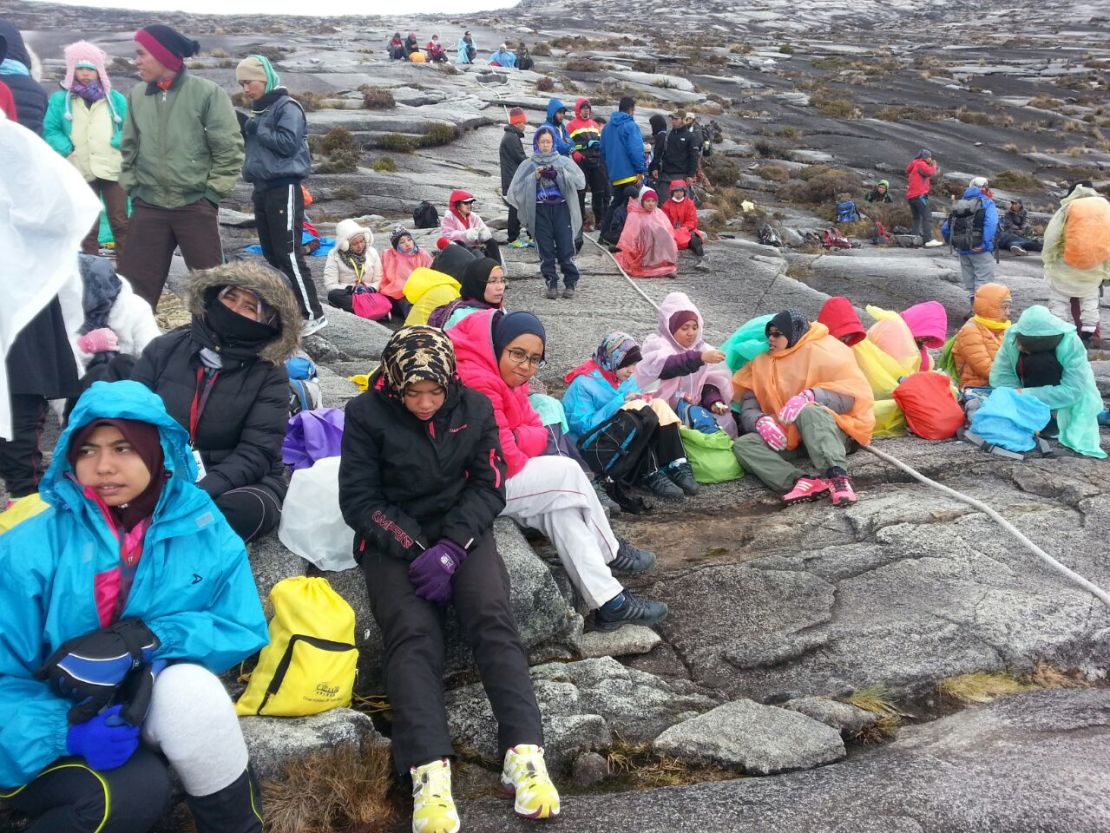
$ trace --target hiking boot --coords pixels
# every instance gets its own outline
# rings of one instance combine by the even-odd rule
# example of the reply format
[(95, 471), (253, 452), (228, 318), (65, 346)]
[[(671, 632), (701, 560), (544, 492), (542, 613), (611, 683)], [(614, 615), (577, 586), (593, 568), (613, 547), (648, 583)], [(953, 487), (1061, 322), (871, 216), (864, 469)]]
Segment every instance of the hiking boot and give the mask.
[(699, 258), (695, 263), (693, 268), (696, 270), (706, 272), (711, 270), (711, 268), (704, 258)]
[(1028, 255), (1028, 252), (1020, 246), (1015, 244), (1010, 246), (1010, 252), (1014, 255), (1019, 257)]
[(792, 489), (783, 496), (783, 502), (789, 505), (814, 500), (830, 489), (830, 483), (822, 478), (803, 476), (796, 481)]
[(1110, 427), (1110, 409), (1106, 409), (1098, 414), (1097, 419), (1098, 424), (1103, 427)]
[(543, 819), (557, 817), (560, 811), (560, 801), (558, 793), (548, 774), (544, 759), (544, 748), (534, 745), (520, 744), (507, 750), (500, 779), (501, 790), (515, 796), (514, 810), (517, 815), (532, 819)]
[(424, 765), (410, 768), (413, 785), (413, 806), (412, 829), (413, 833), (457, 833), (460, 828), (460, 822), (451, 793), (451, 781), (450, 762), (445, 758)]
[(929, 248), (941, 247), (941, 246), (945, 245), (943, 241), (931, 239), (924, 243), (924, 247)]
[(691, 465), (687, 462), (669, 465), (665, 470), (666, 474), (675, 485), (679, 486), (686, 495), (695, 495), (698, 491), (699, 485), (694, 477)]
[(681, 498), (686, 494), (662, 471), (658, 469), (641, 479), (639, 485), (643, 488), (660, 497), (669, 498)]
[(603, 484), (595, 480), (593, 483), (594, 490), (597, 494), (598, 500), (602, 507), (606, 512), (608, 517), (611, 512), (620, 512), (620, 505), (609, 496), (605, 489)]
[(321, 317), (309, 320), (305, 320), (302, 330), (302, 337), (307, 337), (317, 332), (329, 324), (326, 317), (321, 316)]
[(634, 624), (646, 626), (652, 626), (663, 620), (670, 611), (665, 603), (635, 597), (626, 589), (595, 612), (595, 628), (600, 631), (613, 631), (626, 624)]
[(554, 300), (558, 298), (558, 291), (557, 287), (553, 286), (548, 286), (546, 290), (545, 297), (550, 300)]
[(562, 299), (574, 299), (576, 291), (574, 287), (565, 287), (562, 293)]
[(828, 483), (831, 499), (834, 506), (847, 506), (856, 503), (858, 498), (852, 486), (851, 479), (843, 468), (833, 467), (827, 473)]
[(656, 555), (652, 552), (640, 549), (623, 539), (618, 539), (619, 547), (617, 555), (608, 565), (611, 571), (627, 574), (637, 574), (645, 572), (652, 568), (656, 561)]

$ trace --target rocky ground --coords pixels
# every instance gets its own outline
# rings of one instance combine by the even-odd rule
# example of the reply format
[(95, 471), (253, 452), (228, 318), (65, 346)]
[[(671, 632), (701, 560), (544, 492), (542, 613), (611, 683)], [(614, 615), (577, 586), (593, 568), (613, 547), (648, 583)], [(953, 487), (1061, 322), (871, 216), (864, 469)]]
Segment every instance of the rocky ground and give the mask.
[[(660, 504), (650, 516), (614, 518), (616, 531), (659, 553), (658, 569), (632, 585), (668, 602), (673, 612), (657, 633), (628, 627), (611, 636), (590, 633), (560, 571), (541, 560), (548, 550), (505, 523), (497, 531), (546, 724), (548, 756), (566, 792), (565, 819), (575, 830), (948, 831), (1097, 831), (1110, 829), (1104, 794), (1108, 779), (1110, 610), (1045, 567), (985, 517), (861, 451), (851, 461), (861, 502), (846, 511), (822, 503), (788, 508), (751, 479), (706, 488), (693, 500)], [(993, 3), (962, 9), (920, 1), (792, 4), (771, 0), (738, 6), (707, 0), (651, 9), (652, 33), (628, 26), (625, 7), (601, 2), (528, 0), (512, 11), (445, 18), (243, 19), (159, 14), (199, 39), (206, 49), (192, 68), (234, 92), (233, 65), (245, 53), (269, 50), (285, 83), (307, 102), (318, 163), (310, 215), (326, 233), (343, 216), (363, 216), (382, 240), (423, 198), (442, 206), (451, 188), (469, 189), (485, 219), (503, 225), (496, 154), (506, 107), (520, 105), (537, 124), (549, 98), (588, 95), (606, 116), (626, 91), (639, 96), (638, 120), (685, 105), (720, 127), (702, 219), (713, 232), (709, 272), (694, 272), (685, 258), (677, 280), (627, 282), (608, 255), (588, 241), (579, 260), (584, 277), (575, 301), (543, 301), (534, 252), (509, 250), (508, 305), (539, 313), (549, 331), (548, 366), (540, 375), (551, 389), (614, 328), (644, 336), (655, 329), (655, 304), (674, 289), (687, 292), (701, 307), (711, 340), (721, 341), (750, 316), (794, 305), (813, 316), (830, 293), (897, 309), (930, 297), (943, 302), (955, 327), (967, 309), (956, 260), (943, 249), (863, 248), (828, 254), (808, 243), (805, 234), (828, 226), (835, 194), (887, 177), (900, 198), (904, 165), (920, 147), (933, 148), (944, 172), (936, 210), (974, 174), (990, 175), (1000, 197), (1020, 196), (1043, 222), (1054, 208), (1062, 182), (1082, 175), (1110, 185), (1107, 18), (1093, 3)], [(1110, 479), (1106, 463), (1069, 455), (1009, 463), (960, 443), (897, 439), (875, 444), (942, 483), (988, 502), (1049, 553), (1103, 587), (1110, 586)], [(451, 727), (465, 762), (459, 774), (465, 830), (505, 830), (510, 809), (491, 799), (492, 716), (456, 638), (449, 673)], [(5, 8), (43, 60), (44, 80), (61, 78), (61, 46), (83, 35), (123, 57), (144, 14), (16, 2)], [(536, 53), (537, 73), (417, 66), (386, 61), (381, 47), (390, 33), (411, 27), (453, 43), (462, 27), (471, 28), (482, 51), (524, 37)], [(244, 720), (256, 761), (269, 777), (289, 759), (322, 746), (373, 743), (386, 726), (352, 710), (303, 721)], [(389, 334), (386, 328), (330, 311), (331, 325), (304, 345), (320, 364), (326, 404), (339, 407), (357, 392), (345, 377), (372, 367)], [(380, 643), (357, 572), (328, 575), (357, 611), (363, 693), (381, 691)], [(1003, 673), (1037, 686), (1082, 685), (1094, 688), (1030, 691), (967, 710), (944, 682), (977, 672)], [(1002, 255), (998, 276), (1013, 289), (1016, 312), (1046, 297), (1039, 258)], [(260, 592), (308, 567), (272, 538), (251, 548)], [(225, 244), (232, 253), (251, 241), (248, 188), (241, 184), (225, 207)], [(366, 110), (360, 85), (389, 89), (396, 105)], [(787, 247), (760, 247), (752, 233), (765, 221), (777, 227)], [(338, 127), (350, 132), (351, 152), (324, 153), (324, 138)], [(1110, 395), (1110, 363), (1094, 353), (1101, 388)], [(890, 226), (909, 221), (898, 201), (881, 215)], [(126, 69), (114, 66), (116, 86), (129, 87)]]

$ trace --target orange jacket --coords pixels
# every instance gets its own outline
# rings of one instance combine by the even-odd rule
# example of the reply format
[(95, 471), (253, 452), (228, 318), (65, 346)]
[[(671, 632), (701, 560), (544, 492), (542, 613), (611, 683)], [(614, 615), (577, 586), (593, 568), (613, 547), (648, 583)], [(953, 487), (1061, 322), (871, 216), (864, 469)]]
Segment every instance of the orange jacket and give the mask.
[(989, 376), (995, 357), (1009, 326), (1008, 316), (1002, 311), (1002, 302), (1011, 297), (1009, 289), (1001, 284), (989, 283), (980, 287), (975, 296), (974, 305), (975, 316), (968, 320), (957, 333), (951, 354), (959, 376), (959, 387), (990, 387)]

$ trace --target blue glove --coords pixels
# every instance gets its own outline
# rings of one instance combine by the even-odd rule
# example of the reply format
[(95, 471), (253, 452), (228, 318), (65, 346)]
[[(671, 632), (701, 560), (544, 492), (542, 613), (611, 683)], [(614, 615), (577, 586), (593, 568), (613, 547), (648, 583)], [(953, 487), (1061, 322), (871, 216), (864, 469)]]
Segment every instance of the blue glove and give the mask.
[(67, 751), (72, 755), (83, 757), (92, 769), (102, 771), (115, 769), (127, 762), (139, 746), (140, 727), (127, 724), (120, 716), (121, 706), (114, 706), (88, 720), (70, 727), (67, 736)]
[(409, 576), (417, 596), (442, 605), (449, 603), (452, 597), (452, 577), (466, 557), (466, 550), (448, 539), (440, 539), (435, 545), (427, 549), (413, 560), (409, 567)]

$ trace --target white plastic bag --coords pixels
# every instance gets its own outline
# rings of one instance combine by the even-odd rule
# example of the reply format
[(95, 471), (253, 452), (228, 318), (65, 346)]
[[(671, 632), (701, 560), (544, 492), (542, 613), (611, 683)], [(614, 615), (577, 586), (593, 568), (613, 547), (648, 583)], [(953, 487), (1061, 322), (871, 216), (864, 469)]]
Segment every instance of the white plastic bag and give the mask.
[(298, 470), (293, 473), (283, 505), (278, 537), (284, 546), (322, 570), (339, 571), (356, 567), (352, 552), (354, 532), (344, 521), (339, 507), (338, 484), (339, 457), (329, 457), (320, 460), (308, 468)]

